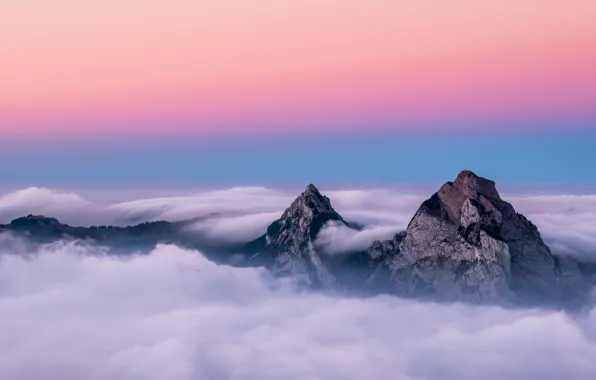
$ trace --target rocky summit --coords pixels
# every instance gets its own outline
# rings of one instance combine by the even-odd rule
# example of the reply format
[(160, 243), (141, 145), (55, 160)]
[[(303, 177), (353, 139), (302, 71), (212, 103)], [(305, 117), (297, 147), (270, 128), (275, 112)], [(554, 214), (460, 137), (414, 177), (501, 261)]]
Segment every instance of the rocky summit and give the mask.
[(333, 208), (328, 197), (322, 195), (314, 185), (310, 184), (306, 188), (283, 213), (280, 219), (273, 222), (268, 228), (265, 235), (248, 245), (249, 249), (255, 252), (254, 257), (261, 256), (258, 262), (268, 264), (275, 275), (292, 275), (300, 277), (314, 287), (329, 287), (335, 285), (335, 278), (321, 256), (316, 250), (313, 243), (323, 226), (329, 222), (334, 222), (350, 226)]
[(552, 304), (573, 303), (587, 284), (573, 259), (554, 257), (542, 239), (536, 226), (523, 216), (515, 211), (511, 204), (501, 199), (494, 182), (478, 176), (470, 171), (462, 171), (453, 182), (448, 182), (420, 206), (404, 233), (399, 234), (391, 241), (373, 243), (367, 253), (372, 258), (382, 258), (378, 268), (368, 282), (384, 281), (391, 292), (406, 296), (430, 297), (440, 300), (459, 300), (477, 303), (524, 304)]

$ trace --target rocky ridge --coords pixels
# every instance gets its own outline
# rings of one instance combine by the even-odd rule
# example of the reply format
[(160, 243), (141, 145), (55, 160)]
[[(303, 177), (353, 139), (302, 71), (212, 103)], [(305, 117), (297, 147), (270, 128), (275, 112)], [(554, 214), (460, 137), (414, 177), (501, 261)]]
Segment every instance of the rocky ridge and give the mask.
[(339, 223), (351, 228), (349, 224), (334, 210), (328, 197), (322, 195), (314, 185), (310, 184), (293, 202), (284, 212), (280, 218), (269, 225), (265, 234), (254, 242), (248, 243), (249, 250), (254, 251), (254, 256), (262, 255), (259, 261), (267, 263), (275, 275), (291, 275), (299, 277), (314, 287), (330, 288), (336, 284), (335, 276), (325, 263), (325, 259), (315, 250), (314, 241), (324, 225), (330, 222)]

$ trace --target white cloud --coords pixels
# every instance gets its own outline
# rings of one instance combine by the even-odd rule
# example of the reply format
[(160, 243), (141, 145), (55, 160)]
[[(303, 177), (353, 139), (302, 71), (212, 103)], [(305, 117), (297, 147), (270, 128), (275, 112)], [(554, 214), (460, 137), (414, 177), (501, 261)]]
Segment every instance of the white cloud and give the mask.
[(420, 205), (427, 197), (426, 193), (415, 194), (409, 193), (405, 193), (401, 190), (371, 189), (369, 190), (347, 190), (331, 191), (326, 193), (330, 198), (334, 207), (346, 220), (355, 220), (366, 224), (391, 225), (395, 225), (404, 230), (410, 220)]
[(68, 221), (76, 221), (76, 215), (90, 215), (95, 220), (101, 222), (105, 222), (109, 220), (107, 213), (98, 205), (84, 199), (74, 193), (53, 191), (45, 188), (31, 187), (4, 195), (0, 197), (0, 222), (7, 222), (11, 220), (28, 214), (52, 216)]
[(0, 378), (15, 380), (62, 379), (117, 380), (221, 379), (254, 380), (283, 379), (362, 379), (369, 378), (415, 380), (537, 379), (546, 380), (566, 378), (577, 380), (592, 379), (596, 370), (596, 310), (576, 317), (557, 312), (534, 310), (506, 310), (500, 308), (414, 302), (388, 296), (367, 299), (341, 298), (329, 295), (298, 292), (291, 285), (274, 279), (263, 269), (245, 269), (214, 265), (198, 253), (162, 244), (149, 254), (122, 258), (106, 255), (103, 251), (74, 244), (56, 243), (30, 255), (0, 254)]
[(349, 253), (359, 251), (363, 251), (375, 240), (386, 240), (391, 239), (400, 228), (393, 226), (370, 226), (359, 231), (350, 228), (342, 224), (335, 222), (328, 222), (319, 233), (314, 244), (316, 248), (327, 254), (336, 254)]
[(190, 195), (140, 199), (105, 205), (87, 200), (73, 193), (42, 188), (30, 188), (13, 192), (0, 197), (0, 222), (8, 222), (13, 219), (28, 214), (42, 215), (55, 217), (64, 222), (75, 225), (112, 224), (122, 225), (139, 223), (147, 221), (162, 220), (176, 221), (217, 214), (221, 216), (230, 215), (234, 216), (283, 210), (290, 204), (296, 194), (257, 187), (246, 187), (221, 190), (196, 192)]
[(215, 217), (199, 221), (189, 226), (189, 230), (199, 232), (203, 234), (209, 238), (221, 241), (240, 242), (246, 242), (251, 241), (263, 235), (269, 225), (275, 220), (279, 218), (282, 212), (276, 212), (260, 213), (236, 216), (220, 217)]
[(511, 197), (506, 198), (516, 209), (537, 225), (543, 237), (555, 253), (564, 253), (596, 262), (596, 195), (537, 195), (539, 196)]
[(169, 197), (149, 199), (144, 199), (114, 204), (108, 208), (122, 220), (143, 219), (182, 220), (212, 214), (243, 214), (268, 212), (286, 209), (296, 195), (260, 187), (248, 187), (246, 188), (234, 188), (222, 190), (200, 192), (182, 197)]

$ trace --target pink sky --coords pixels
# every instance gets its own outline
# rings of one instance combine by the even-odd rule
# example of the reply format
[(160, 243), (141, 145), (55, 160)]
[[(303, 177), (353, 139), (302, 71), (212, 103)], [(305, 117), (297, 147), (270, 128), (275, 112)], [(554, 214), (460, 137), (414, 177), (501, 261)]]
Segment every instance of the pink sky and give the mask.
[(464, 0), (390, 0), (208, 0), (107, 0), (90, 2), (75, 0), (23, 0), (0, 2), (0, 133), (6, 136), (34, 131), (41, 134), (77, 131), (83, 133), (119, 133), (125, 126), (130, 130), (176, 131), (185, 129), (210, 131), (216, 128), (303, 128), (325, 124), (341, 127), (343, 122), (351, 120), (406, 121), (413, 124), (431, 121), (512, 119), (529, 120), (596, 120), (596, 0), (512, 0), (490, 1)]

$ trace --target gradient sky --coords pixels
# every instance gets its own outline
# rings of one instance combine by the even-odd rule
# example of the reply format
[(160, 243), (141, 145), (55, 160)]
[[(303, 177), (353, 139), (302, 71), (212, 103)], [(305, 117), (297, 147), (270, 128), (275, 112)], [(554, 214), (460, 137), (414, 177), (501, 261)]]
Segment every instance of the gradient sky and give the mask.
[[(65, 180), (169, 180), (173, 175), (151, 175), (146, 162), (187, 179), (199, 175), (207, 181), (251, 181), (330, 176), (339, 180), (412, 180), (451, 177), (456, 167), (465, 166), (516, 181), (596, 182), (595, 160), (596, 99), (596, 0), (407, 1), (387, 0), (193, 0), (112, 0), (94, 1), (62, 0), (3, 0), (0, 9), (0, 159), (11, 164), (0, 170), (5, 181)], [(388, 176), (405, 159), (412, 168), (410, 174)], [(316, 168), (302, 153), (326, 163)], [(516, 152), (505, 154), (512, 137)], [(415, 174), (430, 170), (432, 175)]]

